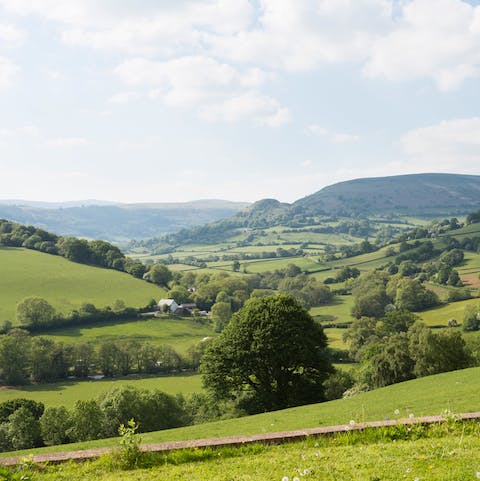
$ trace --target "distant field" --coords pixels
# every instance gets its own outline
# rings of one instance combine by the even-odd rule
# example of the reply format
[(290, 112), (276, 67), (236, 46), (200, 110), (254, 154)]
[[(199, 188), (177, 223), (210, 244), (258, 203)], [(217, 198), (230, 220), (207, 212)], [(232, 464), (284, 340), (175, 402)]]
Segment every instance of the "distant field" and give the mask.
[(260, 273), (269, 270), (282, 269), (286, 267), (290, 264), (294, 264), (305, 271), (314, 271), (322, 268), (322, 266), (311, 258), (301, 256), (303, 257), (294, 257), (273, 259), (269, 260), (253, 261), (247, 261), (241, 262), (241, 270), (245, 266), (248, 273)]
[(161, 377), (148, 377), (130, 376), (126, 378), (118, 379), (82, 381), (66, 381), (62, 382), (0, 389), (0, 403), (15, 398), (26, 398), (45, 403), (45, 407), (63, 405), (71, 408), (77, 400), (86, 400), (95, 398), (101, 394), (119, 386), (130, 385), (143, 389), (158, 389), (170, 394), (202, 392), (201, 375), (190, 375), (167, 376)]
[(21, 248), (0, 248), (0, 321), (7, 319), (15, 322), (16, 304), (28, 296), (39, 296), (45, 298), (60, 312), (67, 313), (87, 302), (92, 303), (99, 307), (113, 304), (115, 300), (122, 299), (127, 306), (138, 307), (146, 305), (152, 298), (159, 299), (165, 294), (164, 290), (154, 285), (117, 271), (88, 266), (71, 262), (59, 256), (55, 256)]
[(337, 323), (344, 323), (353, 321), (354, 318), (351, 315), (351, 309), (353, 305), (353, 297), (350, 295), (340, 295), (335, 297), (335, 302), (324, 306), (320, 306), (311, 308), (309, 312), (313, 316), (334, 316), (336, 319), (330, 322)]
[(328, 340), (328, 346), (332, 348), (341, 349), (348, 349), (348, 345), (343, 341), (343, 335), (346, 331), (346, 329), (334, 328), (325, 328), (324, 331), (327, 336)]
[[(226, 420), (187, 427), (142, 434), (142, 439), (144, 443), (197, 439), (237, 435), (251, 435), (259, 433), (275, 432), (339, 424), (348, 424), (351, 419), (358, 422), (400, 417), (408, 417), (410, 413), (416, 416), (441, 414), (446, 408), (455, 413), (472, 412), (480, 411), (480, 368), (473, 368), (416, 379), (360, 394), (351, 398), (310, 405), (235, 419)], [(18, 454), (61, 451), (113, 446), (119, 443), (115, 438), (25, 451)], [(350, 474), (348, 479), (359, 479)], [(399, 409), (399, 415), (395, 414), (395, 409)], [(5, 452), (2, 456), (11, 455)]]
[(126, 339), (159, 344), (168, 344), (183, 354), (190, 346), (198, 343), (206, 337), (211, 337), (217, 335), (208, 323), (202, 324), (193, 320), (181, 318), (172, 319), (163, 317), (157, 318), (134, 320), (130, 322), (106, 323), (91, 325), (85, 327), (77, 326), (49, 331), (41, 336), (48, 337), (65, 343), (88, 342), (94, 343), (100, 341)]

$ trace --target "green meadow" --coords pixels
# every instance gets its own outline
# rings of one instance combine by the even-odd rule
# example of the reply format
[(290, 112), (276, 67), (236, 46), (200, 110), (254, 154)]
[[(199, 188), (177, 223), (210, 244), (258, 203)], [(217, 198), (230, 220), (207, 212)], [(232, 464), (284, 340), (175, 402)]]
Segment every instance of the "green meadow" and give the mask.
[[(408, 417), (411, 413), (415, 416), (438, 415), (448, 409), (456, 413), (480, 411), (480, 367), (468, 369), (424, 377), (359, 394), (351, 398), (304, 406), (250, 416), (155, 432), (142, 434), (142, 441), (146, 443), (187, 440), (239, 435), (250, 435), (262, 433), (276, 432), (340, 424), (348, 424), (350, 420), (357, 422)], [(18, 454), (67, 451), (72, 450), (114, 446), (119, 442), (114, 437), (109, 439), (42, 448), (22, 452)], [(2, 456), (13, 455), (5, 452)]]
[(92, 463), (52, 465), (33, 471), (34, 479), (49, 481), (69, 480), (74, 481), (102, 480), (107, 481), (179, 480), (192, 481), (251, 481), (255, 480), (276, 481), (318, 480), (327, 481), (396, 481), (400, 480), (461, 481), (478, 479), (480, 442), (477, 426), (467, 425), (467, 434), (462, 433), (460, 425), (450, 432), (443, 426), (430, 428), (417, 437), (402, 433), (397, 440), (393, 430), (377, 433), (372, 430), (361, 433), (343, 433), (327, 438), (313, 438), (298, 442), (279, 445), (258, 445), (228, 448), (177, 451), (172, 453), (151, 455), (145, 458), (146, 467), (127, 471), (115, 466), (115, 457), (105, 457)]
[(79, 307), (84, 303), (92, 303), (99, 307), (111, 305), (118, 299), (122, 299), (127, 306), (138, 307), (146, 305), (152, 298), (160, 299), (166, 292), (157, 286), (135, 278), (128, 274), (112, 270), (88, 266), (69, 261), (61, 257), (21, 248), (0, 248), (0, 321), (8, 319), (14, 323), (16, 305), (26, 297), (31, 296), (39, 296), (44, 298), (53, 305), (56, 310), (65, 314)]
[(449, 320), (453, 318), (460, 324), (462, 323), (465, 309), (467, 305), (476, 305), (480, 303), (480, 298), (468, 299), (470, 300), (459, 301), (440, 306), (423, 312), (417, 313), (426, 324), (432, 326), (447, 326)]
[(84, 326), (75, 326), (48, 331), (40, 335), (66, 343), (87, 342), (94, 343), (110, 340), (134, 340), (142, 342), (150, 342), (156, 344), (168, 344), (183, 355), (189, 347), (200, 342), (205, 338), (217, 335), (208, 322), (203, 323), (186, 318), (171, 318), (163, 316), (159, 317), (145, 318), (130, 321), (113, 323), (97, 323)]
[(181, 374), (183, 375), (152, 377), (142, 377), (133, 375), (125, 378), (94, 380), (69, 381), (18, 387), (14, 388), (4, 387), (0, 390), (0, 402), (6, 401), (17, 398), (26, 398), (41, 402), (47, 407), (64, 405), (69, 408), (78, 400), (86, 400), (93, 399), (106, 392), (116, 387), (130, 385), (140, 389), (157, 389), (172, 394), (182, 393), (186, 395), (202, 391), (201, 376), (197, 374)]

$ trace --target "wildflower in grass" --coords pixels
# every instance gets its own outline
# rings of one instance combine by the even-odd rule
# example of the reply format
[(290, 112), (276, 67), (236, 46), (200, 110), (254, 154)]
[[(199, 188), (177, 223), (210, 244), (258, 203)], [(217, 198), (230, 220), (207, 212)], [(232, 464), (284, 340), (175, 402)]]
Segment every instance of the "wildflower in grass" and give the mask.
[(282, 479), (282, 481), (289, 481), (289, 480), (288, 476), (284, 476)]
[(411, 468), (407, 468), (406, 471), (408, 473), (410, 473), (412, 471)]
[(296, 477), (294, 477), (292, 481), (300, 481), (300, 478)]
[(480, 479), (480, 471), (479, 471), (477, 472), (476, 473), (476, 477)]
[(394, 412), (395, 415), (399, 415), (400, 414), (400, 410), (399, 409), (395, 409)]
[(410, 419), (413, 419), (414, 418), (414, 414), (412, 413), (410, 413), (409, 416)]
[(349, 422), (350, 426), (354, 426), (356, 424), (355, 420), (350, 420)]

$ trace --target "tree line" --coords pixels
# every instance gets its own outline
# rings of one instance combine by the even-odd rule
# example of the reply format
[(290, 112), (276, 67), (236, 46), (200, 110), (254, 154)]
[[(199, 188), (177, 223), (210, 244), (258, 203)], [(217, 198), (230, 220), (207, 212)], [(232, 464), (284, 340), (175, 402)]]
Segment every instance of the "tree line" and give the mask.
[(95, 344), (85, 343), (65, 344), (48, 338), (37, 336), (33, 337), (27, 331), (15, 328), (0, 337), (0, 380), (3, 385), (24, 385), (31, 382), (38, 383), (51, 382), (66, 379), (70, 377), (81, 378), (101, 374), (107, 377), (120, 376), (131, 374), (167, 374), (187, 370), (197, 370), (202, 355), (208, 344), (208, 340), (190, 348), (184, 356), (170, 346), (132, 340), (103, 341)]

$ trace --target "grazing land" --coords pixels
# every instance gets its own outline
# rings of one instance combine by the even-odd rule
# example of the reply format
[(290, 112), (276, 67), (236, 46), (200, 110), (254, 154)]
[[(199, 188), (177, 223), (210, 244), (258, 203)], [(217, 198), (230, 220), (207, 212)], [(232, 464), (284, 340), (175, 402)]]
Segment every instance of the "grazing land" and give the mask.
[(135, 278), (128, 274), (109, 269), (98, 268), (72, 262), (61, 257), (22, 248), (10, 248), (0, 247), (0, 320), (9, 320), (15, 323), (15, 315), (16, 305), (26, 297), (31, 296), (38, 296), (47, 300), (59, 312), (66, 314), (74, 309), (78, 309), (83, 303), (91, 303), (100, 308), (112, 304), (118, 299), (124, 300), (125, 305), (132, 307), (142, 307), (148, 304), (152, 298), (159, 299), (166, 293), (162, 288)]
[(140, 389), (158, 389), (172, 395), (180, 393), (185, 395), (202, 391), (201, 376), (197, 374), (182, 374), (173, 376), (150, 377), (130, 376), (125, 378), (81, 381), (67, 381), (54, 383), (23, 386), (14, 388), (4, 387), (0, 390), (0, 402), (6, 401), (17, 398), (25, 398), (44, 403), (45, 407), (64, 406), (70, 409), (77, 400), (90, 400), (116, 387), (130, 385)]

